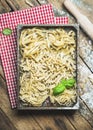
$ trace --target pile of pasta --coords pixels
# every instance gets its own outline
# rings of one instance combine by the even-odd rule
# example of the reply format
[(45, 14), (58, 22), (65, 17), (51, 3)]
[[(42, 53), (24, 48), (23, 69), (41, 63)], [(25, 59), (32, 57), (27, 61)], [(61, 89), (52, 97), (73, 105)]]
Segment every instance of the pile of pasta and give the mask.
[(76, 57), (75, 53), (76, 45), (75, 34), (74, 30), (66, 31), (62, 28), (47, 29), (43, 28), (36, 28), (34, 27), (30, 29), (28, 28), (22, 30), (21, 33), (19, 41), (20, 59), (19, 67), (20, 73), (20, 77), (19, 81), (20, 87), (20, 93), (19, 91), (20, 100), (25, 103), (23, 104), (34, 106), (42, 106), (42, 105), (49, 97), (50, 102), (53, 104), (58, 104), (61, 106), (72, 106), (76, 101), (76, 89), (75, 87), (64, 91), (64, 92), (56, 96), (53, 95), (53, 88), (63, 79), (68, 79), (74, 77), (76, 77), (76, 62), (75, 57)]

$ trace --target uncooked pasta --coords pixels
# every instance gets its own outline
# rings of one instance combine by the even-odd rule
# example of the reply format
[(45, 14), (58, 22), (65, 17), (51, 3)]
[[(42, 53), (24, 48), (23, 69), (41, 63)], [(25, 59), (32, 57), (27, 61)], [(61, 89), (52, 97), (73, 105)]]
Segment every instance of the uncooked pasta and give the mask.
[(62, 28), (54, 28), (50, 29), (44, 28), (38, 28), (32, 27), (34, 28), (26, 28), (21, 31), (21, 34), (19, 40), (19, 44), (20, 64), (19, 62), (20, 73), (19, 71), (20, 77), (19, 81), (20, 89), (19, 96), (21, 101), (25, 104), (31, 106), (43, 106), (43, 104), (47, 99), (52, 105), (67, 106), (72, 106), (76, 101), (76, 84), (75, 86), (68, 89), (67, 88), (61, 93), (57, 95), (53, 95), (53, 90), (62, 80), (63, 79), (68, 80), (76, 77), (76, 62), (75, 57), (76, 57), (75, 53), (76, 47), (76, 35), (74, 31), (73, 30), (67, 31), (61, 27)]

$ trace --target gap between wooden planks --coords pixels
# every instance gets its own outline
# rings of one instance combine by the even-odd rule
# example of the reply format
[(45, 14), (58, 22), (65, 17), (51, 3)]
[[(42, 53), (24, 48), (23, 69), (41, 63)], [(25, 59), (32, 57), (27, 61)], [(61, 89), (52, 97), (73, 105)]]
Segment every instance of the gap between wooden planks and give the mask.
[[(23, 112), (17, 113), (17, 111), (16, 110), (12, 110), (10, 109), (10, 105), (8, 99), (6, 89), (4, 88), (5, 86), (4, 87), (0, 87), (0, 94), (2, 97), (0, 100), (0, 104), (3, 104), (0, 106), (3, 111), (15, 127), (19, 130), (23, 130), (23, 127), (26, 130), (28, 130), (34, 128), (38, 128), (38, 130), (42, 128), (42, 129), (49, 128), (53, 129), (54, 130), (58, 130), (62, 128), (67, 128), (67, 130), (72, 130), (76, 129), (83, 130), (82, 128), (86, 128), (87, 130), (91, 130), (91, 127), (87, 121), (81, 116), (79, 112), (75, 113), (72, 112), (72, 113), (69, 111), (69, 113), (67, 114), (65, 110), (66, 117), (67, 116), (68, 116), (67, 118), (65, 117), (64, 112), (65, 111), (61, 112), (63, 111), (58, 111), (54, 112), (54, 111), (50, 113), (51, 112), (47, 112), (41, 111), (43, 112), (37, 112), (33, 111), (27, 112)], [(77, 125), (76, 124), (77, 121), (81, 122), (81, 124)], [(69, 114), (70, 112), (72, 114), (70, 115)], [(36, 126), (39, 125), (38, 127)], [(74, 121), (73, 119), (74, 117)], [(30, 127), (27, 127), (28, 126)]]
[[(79, 39), (80, 43), (80, 55), (81, 57), (92, 72), (93, 72), (93, 57), (92, 59), (93, 55), (93, 50), (92, 41), (90, 40), (89, 39), (84, 33), (83, 34), (81, 30), (80, 35), (80, 41)], [(10, 8), (6, 6), (8, 6), (7, 3), (10, 5), (13, 10), (17, 10), (25, 8), (30, 8), (30, 6), (26, 4), (26, 0), (21, 0), (22, 1), (16, 0), (1, 0), (1, 1), (0, 5), (1, 3), (4, 7), (5, 6), (5, 8), (3, 7), (1, 8), (8, 9), (6, 8)], [(58, 2), (55, 0), (42, 0), (44, 1), (40, 0), (27, 0), (27, 1), (31, 2), (34, 6), (37, 6), (44, 3), (52, 3), (54, 5), (58, 8), (62, 9), (63, 7), (62, 5), (64, 0), (58, 0)], [(76, 4), (78, 3), (73, 1), (76, 5), (77, 6), (81, 5), (80, 6), (79, 8), (81, 9), (82, 7), (82, 9), (83, 14), (87, 7), (90, 8), (86, 11), (86, 15), (89, 16), (90, 19), (92, 14), (93, 9), (91, 5), (90, 7), (91, 3), (91, 1), (88, 2), (88, 0), (84, 0), (84, 2), (79, 3), (81, 4)], [(89, 4), (89, 6), (86, 5)], [(84, 7), (82, 6), (85, 5)], [(92, 20), (93, 22), (93, 17)]]
[[(80, 33), (80, 55), (84, 59), (85, 62), (93, 74), (93, 58), (92, 58), (93, 57), (93, 45), (92, 46), (93, 42), (84, 33)], [(3, 2), (3, 6), (1, 5), (1, 10), (0, 11), (2, 13), (2, 12), (6, 12), (6, 9), (7, 9), (6, 5), (8, 3), (9, 6), (12, 8), (12, 10), (19, 10), (19, 9), (32, 8), (29, 6), (29, 4), (26, 4), (26, 0), (21, 0), (20, 2), (19, 0), (4, 0), (4, 3), (3, 0), (0, 1)], [(91, 17), (92, 16), (93, 8), (92, 8), (93, 2), (87, 0), (85, 0), (84, 1), (79, 3), (79, 2), (77, 2), (73, 0), (73, 3), (76, 4), (76, 5), (79, 9), (82, 10), (82, 13), (84, 13), (85, 15), (88, 16), (88, 17), (91, 21), (93, 21), (93, 18)], [(44, 0), (42, 1), (42, 0), (27, 0), (29, 3), (32, 3), (35, 6), (41, 5), (46, 3), (47, 4), (47, 3), (52, 3), (54, 6), (57, 7), (54, 9), (55, 10), (55, 14), (57, 14), (60, 15), (60, 12), (57, 11), (56, 8), (62, 10), (62, 9), (65, 10), (63, 9), (63, 2), (64, 0), (58, 0), (57, 2), (56, 0)], [(70, 14), (68, 14), (68, 12), (65, 13), (65, 15), (72, 16)], [(2, 3), (0, 3), (0, 4), (2, 4)], [(5, 6), (5, 9), (4, 6)], [(66, 10), (64, 11), (65, 12)], [(5, 1), (6, 1), (6, 2)], [(6, 3), (6, 4), (5, 3)], [(91, 4), (92, 4), (92, 5)], [(8, 10), (9, 11), (9, 10)], [(61, 12), (62, 13), (62, 12)]]
[(17, 130), (9, 119), (6, 115), (2, 110), (1, 108), (0, 111), (0, 130)]
[[(11, 110), (10, 107), (9, 101), (7, 95), (6, 89), (4, 88), (5, 86), (4, 87), (0, 87), (0, 94), (2, 98), (0, 99), (1, 109), (6, 115), (12, 123), (13, 125), (14, 123), (14, 127), (15, 127), (19, 130), (24, 130), (24, 129), (26, 130), (33, 129), (37, 128), (38, 130), (42, 128), (43, 129), (45, 129), (50, 128), (54, 130), (58, 130), (62, 128), (69, 130), (73, 130), (76, 129), (78, 130), (79, 127), (79, 130), (84, 130), (81, 128), (87, 128), (85, 129), (90, 130), (92, 129), (89, 123), (81, 116), (79, 112), (75, 113), (71, 113), (71, 115), (70, 117), (67, 113), (66, 115), (68, 115), (67, 119), (64, 114), (64, 110), (63, 112), (61, 111), (46, 112), (42, 111), (43, 112), (39, 111), (37, 112), (33, 111), (27, 112), (28, 111), (24, 112), (19, 112), (18, 114), (16, 110)], [(79, 119), (79, 122), (83, 122), (79, 125), (80, 126), (76, 125), (76, 123)], [(74, 116), (74, 121), (73, 119)], [(66, 111), (65, 112), (66, 114)], [(69, 112), (70, 114), (70, 111)]]
[[(82, 47), (84, 46), (90, 50), (93, 51), (91, 49), (91, 45), (88, 44), (88, 41), (86, 44), (87, 39), (84, 35), (83, 33), (80, 33), (81, 38), (80, 38), (81, 40), (83, 36), (84, 37), (83, 41), (85, 38), (85, 40), (83, 43), (81, 41), (80, 45), (80, 56), (85, 62), (88, 66), (91, 71), (91, 65), (93, 68), (91, 61), (90, 63), (88, 59), (87, 61), (89, 54), (88, 56), (88, 51), (85, 51), (87, 50)], [(55, 7), (59, 7), (60, 5), (60, 10), (63, 2), (63, 0), (62, 1), (60, 0), (58, 2), (55, 0), (42, 0), (44, 1), (40, 0), (33, 0), (35, 1), (31, 0), (27, 0), (30, 2), (31, 2), (36, 6), (40, 4), (47, 3), (52, 3), (52, 4), (57, 6)], [(25, 2), (25, 0), (22, 0), (20, 4), (20, 1), (18, 0), (9, 0), (11, 1), (6, 0), (7, 3), (11, 2), (10, 3), (10, 5), (12, 8), (16, 8), (13, 10), (21, 9), (21, 7), (25, 8), (27, 6), (28, 8), (28, 6)], [(2, 74), (2, 69), (0, 66), (1, 74), (2, 75), (4, 76), (3, 72)], [(5, 0), (4, 1), (2, 0), (1, 1), (2, 4), (2, 1), (4, 6), (5, 4)], [(84, 6), (83, 5), (83, 4), (86, 5), (85, 3), (81, 4), (80, 7)], [(87, 55), (85, 55), (86, 52)], [(83, 11), (85, 10), (84, 8)], [(84, 0), (86, 1), (88, 0)], [(12, 7), (13, 6), (15, 7)]]
[(25, 116), (23, 112), (23, 114), (18, 113), (16, 110), (11, 110), (10, 104), (7, 93), (6, 89), (6, 85), (3, 79), (2, 80), (0, 76), (0, 82), (3, 82), (3, 86), (2, 87), (0, 83), (0, 94), (2, 97), (2, 99), (0, 99), (0, 107), (3, 112), (4, 114), (5, 112), (5, 114), (8, 118), (11, 123), (12, 121), (12, 123), (16, 129), (21, 130), (29, 130), (32, 129), (30, 130), (35, 129), (37, 128), (38, 130), (42, 130), (41, 129), (33, 118), (31, 114), (29, 115), (26, 111)]
[[(1, 103), (0, 107), (4, 114), (5, 113), (6, 115), (12, 123), (13, 125), (14, 123), (14, 128), (15, 126), (18, 130), (22, 130), (26, 129), (24, 130), (35, 129), (48, 129), (50, 128), (54, 130), (59, 130), (59, 127), (61, 130), (62, 124), (64, 124), (63, 126), (64, 127), (62, 128), (67, 127), (67, 130), (74, 130), (74, 128), (68, 120), (62, 113), (61, 115), (57, 120), (57, 116), (56, 117), (54, 112), (53, 112), (51, 116), (50, 112), (46, 113), (48, 112), (38, 111), (40, 112), (31, 111), (33, 112), (29, 111), (31, 112), (24, 111), (26, 112), (19, 112), (18, 114), (17, 110), (11, 110), (9, 100), (7, 94), (5, 82), (3, 80), (2, 78), (0, 82), (4, 82), (2, 84), (4, 86), (0, 86), (0, 94), (2, 98), (0, 100), (0, 105)], [(32, 114), (33, 113), (35, 114)], [(56, 114), (57, 115), (57, 112)]]
[[(82, 110), (82, 109), (80, 110), (82, 115), (85, 117), (88, 122), (90, 122), (91, 125), (93, 126), (92, 123), (93, 122), (93, 114), (89, 110), (86, 110), (86, 113), (85, 113), (85, 110)], [(85, 64), (82, 62), (82, 60), (80, 59), (81, 66), (83, 64), (82, 68), (81, 68), (81, 73), (82, 73), (82, 68), (85, 68), (86, 69), (86, 67)], [(37, 115), (35, 116), (34, 117), (37, 123), (39, 124), (39, 121), (38, 121)], [(2, 83), (3, 88), (6, 85), (4, 84), (3, 78), (2, 81), (0, 81), (0, 83)], [(43, 119), (40, 125), (41, 127), (43, 127)], [(82, 86), (80, 86), (82, 90), (82, 92), (84, 88), (82, 88)], [(62, 123), (62, 119), (64, 119), (64, 118), (61, 119), (58, 119), (59, 121), (61, 120)], [(10, 103), (8, 101), (5, 102), (5, 101), (4, 102), (6, 104), (6, 102), (8, 102), (8, 104)], [(41, 117), (39, 117), (40, 118), (39, 120), (41, 120), (43, 117), (41, 118)], [(1, 94), (3, 98), (4, 95)], [(7, 93), (4, 94), (7, 96)], [(52, 125), (53, 129), (55, 128)], [(1, 91), (1, 93), (4, 93)], [(47, 125), (49, 122), (47, 122)], [(51, 127), (51, 124), (50, 124), (50, 127)], [(2, 104), (1, 102), (0, 104)], [(82, 106), (84, 108), (84, 106)], [(48, 119), (48, 117), (46, 119)], [(62, 117), (63, 117), (63, 114)], [(10, 107), (9, 108), (10, 109)], [(72, 119), (71, 120), (72, 121)], [(87, 124), (85, 123), (85, 124)], [(85, 74), (84, 75), (85, 75)], [(82, 78), (81, 79), (82, 79)], [(0, 84), (1, 85), (1, 84)], [(8, 100), (8, 99), (7, 100)], [(84, 105), (84, 104), (83, 105)], [(8, 106), (9, 106), (9, 105)], [(89, 114), (90, 113), (90, 114)], [(70, 119), (70, 118), (69, 118)], [(56, 121), (57, 122), (57, 121)], [(60, 123), (59, 123), (60, 124)], [(79, 127), (79, 126), (78, 126)]]
[[(88, 119), (86, 119), (86, 116), (85, 119), (81, 116), (79, 112), (71, 114), (71, 115), (65, 113), (67, 117), (67, 119), (64, 114), (64, 112), (63, 114), (61, 110), (61, 112), (55, 112), (57, 113), (52, 112), (55, 114), (46, 113), (42, 113), (44, 112), (40, 113), (34, 112), (34, 114), (32, 115), (30, 111), (30, 113), (29, 112), (25, 113), (25, 115), (21, 113), (20, 118), (16, 116), (18, 116), (15, 110), (13, 111), (11, 110), (9, 105), (10, 105), (7, 97), (7, 93), (5, 88), (6, 86), (4, 84), (4, 80), (2, 85), (3, 85), (3, 87), (5, 87), (0, 90), (2, 98), (0, 102), (1, 102), (0, 104), (2, 104), (1, 108), (9, 118), (11, 122), (13, 118), (14, 122), (13, 120), (14, 125), (16, 121), (17, 122), (15, 126), (17, 128), (20, 130), (21, 130), (21, 126), (19, 126), (17, 119), (20, 120), (21, 120), (23, 123), (24, 121), (23, 126), (26, 124), (25, 121), (27, 117), (28, 120), (28, 116), (29, 114), (33, 116), (31, 117), (29, 117), (29, 121), (30, 119), (31, 118), (32, 121), (32, 117), (33, 117), (33, 120), (34, 118), (36, 122), (42, 129), (45, 128), (54, 128), (52, 129), (57, 130), (57, 128), (61, 128), (63, 126), (64, 128), (69, 126), (69, 130), (70, 130), (71, 127), (71, 130), (75, 128), (75, 129), (79, 130), (77, 129), (81, 130), (85, 129), (85, 128), (90, 130), (92, 129), (88, 122), (86, 120), (91, 120), (90, 125), (93, 121), (93, 118), (91, 118), (90, 119), (91, 115), (93, 117), (93, 115), (91, 112), (89, 117), (88, 115)], [(83, 122), (82, 123), (78, 125), (74, 125), (79, 119), (79, 122)], [(20, 119), (24, 117), (25, 119), (22, 121), (22, 119)], [(85, 110), (88, 111), (89, 114), (89, 110)], [(14, 118), (15, 116), (16, 118), (16, 119)], [(70, 120), (71, 124), (69, 122)], [(29, 128), (31, 128), (30, 125)], [(43, 123), (46, 122), (45, 124)], [(83, 110), (82, 112), (84, 112)], [(74, 117), (74, 121), (73, 119)], [(29, 126), (29, 123), (28, 124)], [(83, 129), (80, 129), (81, 128)]]
[(4, 7), (0, 1), (0, 15), (2, 13), (6, 13), (7, 11)]
[[(17, 9), (18, 8), (14, 9), (17, 10)], [(24, 8), (23, 6), (22, 8)], [(51, 1), (52, 3), (52, 0)], [(84, 55), (83, 54), (83, 56), (84, 56)], [(87, 57), (86, 58), (87, 60)], [(88, 62), (87, 63), (88, 65)]]
[(14, 9), (14, 11), (28, 8), (32, 8), (31, 7), (27, 5), (29, 4), (26, 4), (25, 0), (6, 0), (6, 1), (8, 4), (12, 9), (13, 11)]
[[(4, 6), (3, 7), (5, 11), (6, 12), (10, 12), (11, 10), (11, 9), (8, 4), (7, 4), (5, 0), (0, 0), (0, 5), (3, 5), (1, 6), (0, 7)], [(4, 11), (0, 10), (1, 13), (4, 13), (2, 12)]]

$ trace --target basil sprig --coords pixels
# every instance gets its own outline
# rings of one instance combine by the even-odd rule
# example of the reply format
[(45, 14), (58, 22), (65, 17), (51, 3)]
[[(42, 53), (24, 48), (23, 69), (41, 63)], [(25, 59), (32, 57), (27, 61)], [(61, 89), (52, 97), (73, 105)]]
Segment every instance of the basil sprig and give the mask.
[(53, 89), (53, 95), (55, 95), (55, 96), (63, 92), (64, 92), (65, 88), (66, 89), (64, 85), (63, 84), (59, 84), (54, 88)]
[(74, 87), (75, 83), (76, 82), (74, 78), (69, 79), (68, 80), (62, 79), (62, 80), (57, 86), (53, 88), (53, 95), (56, 95), (54, 96), (61, 94), (59, 93), (63, 93), (65, 89), (69, 89), (73, 87)]

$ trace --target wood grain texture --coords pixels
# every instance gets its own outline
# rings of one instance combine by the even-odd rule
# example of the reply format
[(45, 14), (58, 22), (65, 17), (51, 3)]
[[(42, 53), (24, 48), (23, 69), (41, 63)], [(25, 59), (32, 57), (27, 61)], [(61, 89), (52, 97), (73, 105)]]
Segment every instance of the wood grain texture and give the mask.
[(75, 128), (77, 130), (92, 130), (92, 128), (88, 122), (82, 117), (78, 111), (73, 114), (73, 112), (69, 113), (71, 112), (66, 113), (66, 115), (71, 123)]
[(35, 6), (39, 6), (40, 5), (39, 1), (35, 0), (27, 0), (30, 2)]
[[(0, 130), (6, 130), (10, 129), (19, 130), (93, 130), (93, 83), (92, 85), (93, 77), (93, 43), (88, 36), (84, 33), (82, 29), (80, 27), (79, 52), (79, 59), (78, 63), (79, 67), (79, 79), (80, 99), (80, 109), (77, 111), (27, 111), (23, 111), (11, 110), (10, 104), (7, 92), (7, 89), (5, 81), (4, 75), (1, 64), (0, 65), (0, 98), (1, 96), (0, 100)], [(64, 8), (63, 3), (64, 0), (27, 0), (30, 2), (35, 6), (38, 6), (46, 3), (50, 3), (53, 4), (54, 11), (56, 16), (62, 16), (64, 15), (69, 17), (69, 21), (70, 23), (74, 23), (76, 22), (74, 18), (68, 11)], [(25, 0), (1, 0), (0, 3), (0, 13), (3, 13), (8, 12), (11, 10), (19, 10), (32, 7), (27, 4), (26, 4)], [(83, 13), (93, 22), (93, 17), (91, 17), (93, 14), (93, 1), (89, 0), (72, 0), (81, 11)], [(91, 81), (90, 79), (91, 76)], [(91, 96), (89, 95), (92, 94)]]
[(10, 12), (11, 10), (11, 9), (8, 4), (7, 4), (5, 0), (0, 0), (1, 4), (2, 2), (3, 7), (5, 7), (7, 12)]
[(77, 20), (80, 25), (80, 26), (86, 33), (91, 39), (92, 41), (93, 39), (93, 25), (88, 18), (89, 17), (87, 17), (83, 14), (81, 13), (79, 9), (74, 5), (76, 4), (72, 4), (74, 3), (69, 0), (65, 0), (64, 3), (65, 6), (68, 11), (72, 14), (73, 14), (73, 15)]
[[(91, 39), (83, 32), (85, 31), (80, 28), (80, 33), (79, 37), (80, 35), (79, 41), (79, 45), (80, 49), (79, 51), (80, 55), (84, 61), (91, 71), (93, 74), (93, 57), (92, 59), (93, 55), (93, 41), (91, 41)], [(82, 13), (87, 16), (89, 20), (93, 23), (93, 17), (91, 17), (93, 12), (93, 1), (84, 0), (80, 1), (82, 0), (72, 0), (72, 1), (80, 11)], [(71, 22), (71, 24), (76, 22), (75, 18), (71, 16), (73, 15), (71, 14), (66, 10), (65, 11), (63, 7), (63, 16), (64, 14), (70, 17), (69, 22), (70, 24)]]
[(7, 12), (6, 8), (3, 6), (1, 2), (0, 3), (0, 14), (5, 13)]
[[(66, 117), (62, 114), (60, 115), (62, 116), (58, 116), (56, 111), (56, 113), (55, 112), (49, 113), (51, 112), (45, 112), (41, 111), (37, 112), (33, 111), (35, 112), (24, 111), (26, 112), (17, 112), (17, 110), (11, 110), (10, 107), (9, 102), (7, 96), (6, 90), (5, 89), (1, 87), (0, 90), (0, 94), (2, 97), (2, 99), (0, 99), (0, 105), (1, 103), (0, 107), (8, 117), (9, 119), (14, 125), (18, 130), (25, 130), (34, 129), (38, 130), (43, 129), (49, 130), (47, 129), (56, 130), (61, 130), (62, 127), (65, 130), (65, 127), (68, 130), (74, 130), (73, 126), (71, 124)], [(56, 114), (56, 116), (54, 115)]]
[(4, 79), (4, 74), (1, 62), (1, 59), (0, 62), (0, 77), (1, 75)]
[(79, 59), (79, 83), (80, 91), (80, 95), (82, 99), (87, 105), (92, 112), (93, 112), (93, 85), (89, 79), (89, 77), (91, 74), (91, 72), (81, 59)]
[(87, 120), (87, 123), (88, 121), (93, 128), (93, 114), (88, 107), (80, 97), (80, 107), (79, 112), (81, 115), (82, 116)]
[(4, 112), (0, 109), (0, 130), (17, 130), (9, 119)]
[(27, 112), (22, 112), (24, 113), (19, 112), (16, 110), (11, 110), (10, 105), (8, 98), (8, 96), (6, 90), (1, 87), (0, 88), (0, 95), (2, 95), (2, 98), (0, 98), (0, 108), (2, 109), (9, 119), (14, 125), (14, 127), (15, 127), (19, 130), (30, 130), (31, 129), (32, 130), (37, 128), (38, 130), (42, 130), (41, 129), (34, 119), (33, 118), (32, 114), (30, 114)]
[[(48, 128), (52, 130), (62, 130), (60, 129), (67, 130), (74, 130), (74, 128), (66, 117), (65, 117), (63, 112), (61, 111), (49, 111), (43, 112), (41, 110), (40, 114), (39, 112), (34, 112), (34, 117), (33, 115), (34, 118), (39, 124), (43, 129), (48, 129)], [(42, 112), (42, 116), (41, 113)]]
[(3, 78), (2, 77), (1, 75), (0, 78), (0, 87), (4, 87), (2, 88), (6, 89), (6, 84)]
[[(18, 5), (20, 10), (24, 9), (31, 8), (28, 4), (27, 5), (25, 0), (16, 0), (16, 1)], [(15, 0), (13, 0), (13, 1), (14, 1)]]
[(12, 9), (12, 10), (17, 11), (15, 10), (19, 10), (19, 6), (16, 0), (6, 0), (6, 1)]
[(93, 74), (93, 41), (91, 41), (89, 37), (88, 38), (86, 34), (82, 32), (82, 29), (80, 32), (80, 40), (81, 38), (79, 46), (80, 50), (79, 48), (80, 54), (80, 55), (84, 61), (91, 71)]
[[(25, 111), (27, 112), (18, 112), (15, 110), (11, 110), (10, 107), (8, 98), (6, 89), (4, 88), (6, 87), (1, 87), (0, 90), (0, 94), (2, 98), (0, 100), (0, 104), (3, 104), (0, 107), (8, 117), (11, 122), (12, 120), (12, 123), (16, 125), (13, 125), (19, 130), (23, 129), (24, 127), (27, 130), (34, 128), (34, 129), (36, 128), (40, 129), (43, 128), (41, 129), (61, 130), (62, 127), (64, 130), (68, 129), (66, 130), (72, 130), (76, 129), (78, 130), (78, 128), (81, 130), (83, 130), (83, 128), (86, 128), (90, 130), (92, 129), (88, 122), (81, 116), (79, 112), (76, 113), (72, 112), (62, 111), (64, 112), (60, 111), (44, 112), (45, 111), (34, 112), (36, 111), (29, 112)], [(80, 122), (82, 122), (79, 127), (78, 125), (73, 126), (72, 123), (73, 122), (75, 121), (75, 124), (78, 120), (78, 118)], [(6, 86), (4, 83), (3, 86)], [(29, 125), (29, 127), (25, 127), (27, 126)], [(80, 129), (81, 126), (82, 129)], [(64, 116), (66, 115), (67, 117)], [(36, 126), (39, 125), (38, 127)], [(74, 121), (73, 119), (74, 117)], [(20, 125), (21, 124), (23, 125)]]
[[(91, 41), (91, 39), (83, 32), (85, 31), (80, 28), (80, 36), (79, 34), (80, 38), (79, 41), (80, 51), (80, 55), (87, 65), (92, 72), (93, 74), (93, 57), (92, 59), (93, 55), (93, 41)], [(93, 17), (91, 17), (93, 13), (93, 1), (87, 0), (81, 0), (83, 1), (79, 0), (72, 0), (74, 4), (75, 4), (78, 9), (79, 7), (80, 12), (87, 16), (89, 20), (93, 23)], [(73, 19), (72, 22), (70, 23), (73, 23)], [(71, 14), (68, 15), (71, 16)]]
[(53, 4), (56, 8), (62, 10), (62, 5), (64, 0), (47, 0), (48, 2)]

